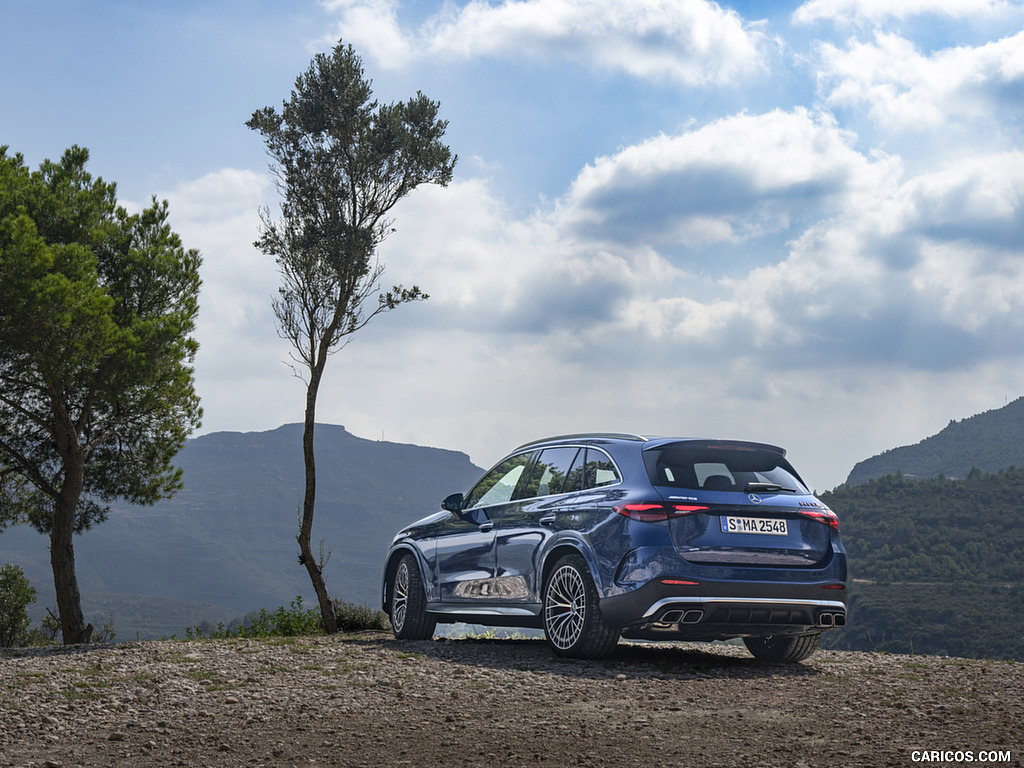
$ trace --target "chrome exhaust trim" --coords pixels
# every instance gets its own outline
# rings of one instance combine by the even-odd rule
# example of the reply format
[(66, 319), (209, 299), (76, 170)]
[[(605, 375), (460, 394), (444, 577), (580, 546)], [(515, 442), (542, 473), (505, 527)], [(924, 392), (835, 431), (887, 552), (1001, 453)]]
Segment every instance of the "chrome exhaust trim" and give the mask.
[(642, 618), (649, 621), (661, 610), (671, 604), (698, 604), (705, 608), (709, 606), (739, 604), (762, 605), (769, 605), (781, 607), (801, 607), (831, 609), (837, 613), (845, 610), (845, 604), (840, 601), (826, 600), (761, 598), (676, 596), (662, 599), (651, 605), (645, 613)]

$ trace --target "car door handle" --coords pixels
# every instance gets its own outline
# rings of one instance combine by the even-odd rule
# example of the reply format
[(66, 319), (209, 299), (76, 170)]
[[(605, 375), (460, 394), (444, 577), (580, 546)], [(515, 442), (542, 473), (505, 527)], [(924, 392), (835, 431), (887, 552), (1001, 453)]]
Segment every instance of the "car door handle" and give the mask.
[(556, 515), (552, 513), (544, 516), (540, 518), (539, 523), (543, 525), (549, 525), (553, 524), (556, 520)]
[(488, 521), (480, 524), (479, 529), (480, 532), (487, 532), (492, 530), (494, 526), (494, 521)]

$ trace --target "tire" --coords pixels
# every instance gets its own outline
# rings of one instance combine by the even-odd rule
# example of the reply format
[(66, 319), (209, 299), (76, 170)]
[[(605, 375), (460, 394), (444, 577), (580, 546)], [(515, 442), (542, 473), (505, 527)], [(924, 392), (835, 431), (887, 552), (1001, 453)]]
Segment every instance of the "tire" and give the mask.
[(788, 635), (744, 638), (744, 643), (751, 654), (759, 660), (767, 662), (778, 662), (795, 663), (807, 658), (817, 649), (821, 638), (821, 632), (799, 635)]
[(425, 611), (426, 602), (420, 570), (416, 560), (412, 554), (406, 553), (400, 558), (392, 576), (389, 589), (390, 615), (393, 632), (397, 639), (410, 640), (426, 640), (433, 636), (437, 621)]
[(546, 640), (556, 655), (580, 659), (597, 659), (609, 656), (618, 641), (619, 629), (606, 624), (601, 615), (597, 591), (585, 560), (580, 554), (569, 554), (559, 559), (546, 580), (543, 595), (543, 620)]

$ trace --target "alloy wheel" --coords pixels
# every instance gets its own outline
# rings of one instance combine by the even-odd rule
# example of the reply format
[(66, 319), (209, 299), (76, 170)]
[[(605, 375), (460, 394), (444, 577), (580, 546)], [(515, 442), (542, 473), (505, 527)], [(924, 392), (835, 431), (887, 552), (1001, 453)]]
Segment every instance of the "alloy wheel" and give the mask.
[(399, 564), (395, 576), (393, 586), (391, 620), (396, 631), (400, 632), (404, 627), (407, 615), (409, 600), (409, 584), (410, 580), (408, 564), (404, 561)]
[(583, 631), (587, 611), (585, 586), (582, 575), (571, 565), (563, 565), (551, 577), (545, 599), (545, 630), (550, 641), (555, 647), (564, 650), (571, 648), (579, 639)]

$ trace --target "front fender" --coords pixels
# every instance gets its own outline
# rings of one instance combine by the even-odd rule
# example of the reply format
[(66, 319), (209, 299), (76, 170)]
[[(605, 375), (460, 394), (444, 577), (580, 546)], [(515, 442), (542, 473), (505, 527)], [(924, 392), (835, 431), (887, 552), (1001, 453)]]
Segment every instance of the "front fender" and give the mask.
[(436, 602), (436, 576), (427, 559), (419, 549), (410, 541), (402, 541), (394, 544), (389, 551), (385, 561), (382, 577), (380, 594), (382, 610), (390, 617), (389, 602), (390, 598), (389, 589), (398, 562), (402, 555), (408, 553), (414, 556), (420, 571), (426, 595), (427, 602)]

